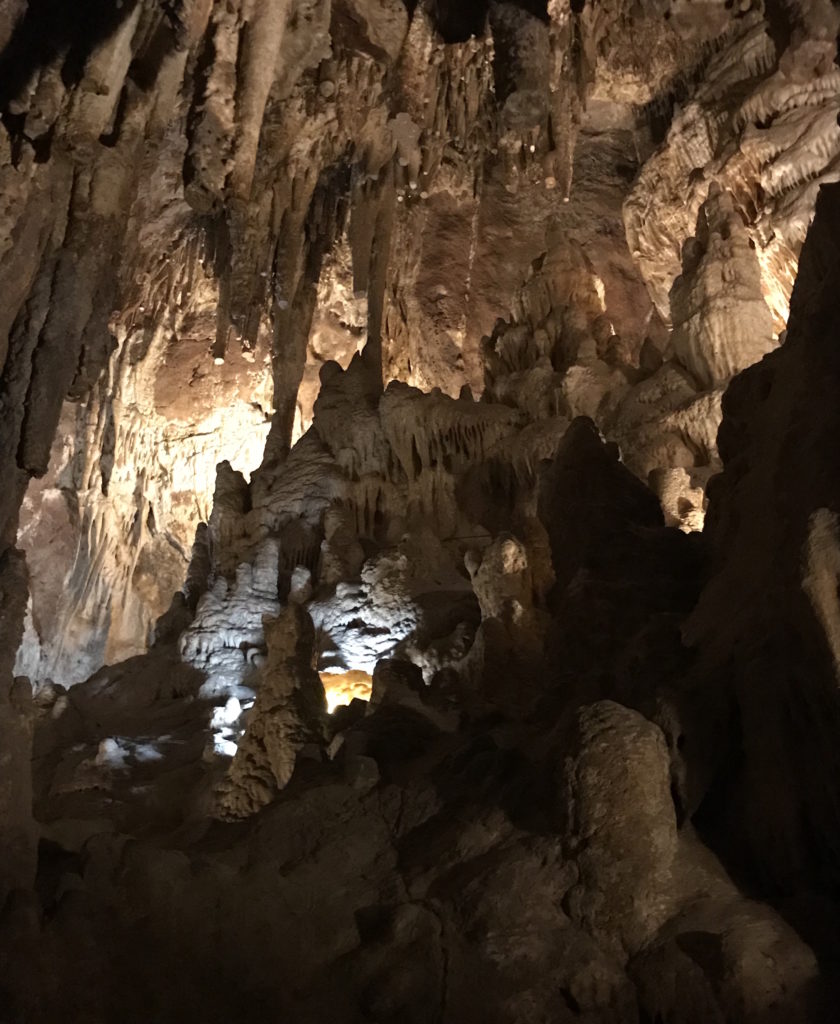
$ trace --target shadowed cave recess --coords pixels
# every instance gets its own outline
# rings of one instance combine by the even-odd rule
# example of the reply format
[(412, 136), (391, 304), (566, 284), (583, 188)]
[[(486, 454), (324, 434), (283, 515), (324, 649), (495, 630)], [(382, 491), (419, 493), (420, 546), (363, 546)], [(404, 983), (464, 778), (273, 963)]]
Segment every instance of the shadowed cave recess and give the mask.
[(840, 998), (840, 126), (839, 7), (825, 0), (31, 0), (0, 2), (0, 1024), (231, 1024), (829, 1024)]

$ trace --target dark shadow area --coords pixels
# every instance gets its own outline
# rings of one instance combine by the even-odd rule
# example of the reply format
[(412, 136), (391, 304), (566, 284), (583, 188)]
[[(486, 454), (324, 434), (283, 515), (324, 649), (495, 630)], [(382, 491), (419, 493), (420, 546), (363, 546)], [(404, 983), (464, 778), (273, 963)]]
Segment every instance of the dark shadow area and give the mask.
[(767, 31), (774, 44), (777, 54), (780, 55), (789, 44), (794, 28), (792, 11), (783, 0), (768, 0), (765, 4), (765, 16), (767, 24)]
[(159, 73), (166, 57), (177, 47), (179, 22), (172, 16), (161, 19), (145, 46), (138, 52), (129, 69), (129, 76), (141, 90), (147, 92), (154, 88)]
[(9, 104), (21, 91), (33, 74), (56, 59), (63, 56), (62, 78), (68, 87), (74, 86), (81, 78), (86, 61), (95, 47), (115, 32), (134, 10), (138, 0), (30, 0), (26, 12), (18, 23), (6, 48), (0, 56), (0, 109), (4, 114)]
[(482, 34), (485, 28), (489, 6), (489, 0), (435, 0), (432, 9), (432, 16), (438, 31), (445, 43), (450, 44), (465, 42), (473, 36)]
[[(536, 17), (545, 22), (549, 22), (548, 7), (547, 0), (513, 0), (513, 5), (521, 8)], [(575, 6), (573, 1), (572, 8)]]
[[(484, 32), (490, 5), (489, 0), (435, 0), (432, 9), (432, 15), (437, 29), (446, 44), (461, 43)], [(518, 7), (543, 21), (548, 23), (547, 0), (511, 0), (511, 6)], [(411, 15), (417, 4), (409, 2), (407, 6)]]

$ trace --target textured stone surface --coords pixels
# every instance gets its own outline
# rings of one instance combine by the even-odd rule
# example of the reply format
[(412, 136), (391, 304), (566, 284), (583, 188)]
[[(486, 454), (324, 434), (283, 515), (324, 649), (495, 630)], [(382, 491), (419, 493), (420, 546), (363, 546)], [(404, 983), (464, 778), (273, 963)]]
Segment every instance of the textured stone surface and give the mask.
[(837, 713), (836, 476), (828, 467), (836, 429), (836, 407), (830, 395), (837, 372), (836, 322), (838, 189), (826, 188), (821, 195), (822, 215), (808, 241), (794, 298), (787, 342), (781, 349), (737, 378), (726, 395), (720, 439), (725, 468), (713, 491), (714, 516), (709, 529), (716, 569), (688, 626), (687, 638), (701, 651), (705, 676), (715, 679), (739, 709), (731, 741), (744, 743), (744, 763), (708, 809), (719, 825), (743, 814), (744, 826), (732, 832), (734, 855), (749, 852), (784, 891), (805, 889), (818, 877), (833, 877), (838, 834), (835, 792), (824, 783), (833, 773)]
[(405, 1024), (644, 1023), (660, 1020), (821, 1024), (836, 1017), (838, 812), (837, 777), (840, 515), (836, 491), (837, 196), (827, 190), (803, 253), (785, 342), (787, 303), (819, 184), (837, 175), (836, 10), (823, 0), (787, 3), (386, 0), (174, 0), (78, 5), (0, 0), (0, 550), (0, 1016), (4, 1021), (229, 1020)]
[(321, 720), (326, 709), (323, 687), (312, 665), (315, 635), (311, 619), (296, 604), (290, 604), (276, 619), (268, 621), (265, 630), (267, 656), (261, 670), (257, 698), (249, 718), (247, 727), (231, 764), (228, 776), (218, 795), (219, 812), (222, 816), (234, 818), (248, 816), (271, 801), (275, 794), (287, 784), (292, 775), (298, 751), (309, 741), (317, 742), (321, 734)]
[[(113, 8), (97, 4), (77, 23), (57, 15), (43, 33), (38, 4), (7, 3), (2, 168), (3, 402), (10, 484), (3, 513), (9, 540), (28, 476), (50, 475), (30, 492), (21, 522), (36, 564), (42, 518), (49, 518), (60, 572), (35, 572), (23, 670), (38, 678), (75, 683), (100, 663), (144, 651), (172, 586), (185, 571), (193, 530), (209, 513), (215, 463), (228, 459), (244, 472), (255, 468), (272, 415), (275, 450), (282, 451), (310, 425), (321, 363), (335, 358), (344, 368), (370, 335), (382, 351), (384, 376), (457, 395), (463, 383), (482, 389), (481, 336), (510, 311), (531, 262), (584, 248), (584, 273), (620, 338), (606, 367), (577, 350), (580, 324), (563, 333), (564, 382), (510, 383), (523, 402), (555, 403), (558, 389), (574, 413), (600, 419), (618, 401), (654, 318), (669, 320), (668, 294), (711, 183), (728, 189), (756, 247), (761, 285), (780, 330), (818, 184), (835, 176), (837, 72), (831, 63), (833, 14), (827, 1), (764, 15), (757, 5), (707, 3), (702, 19), (679, 3), (638, 9), (617, 1), (597, 13), (586, 5), (474, 4), (459, 15), (451, 3), (308, 2), (302, 7), (184, 0), (164, 10), (146, 0)], [(665, 440), (645, 439), (639, 470), (703, 467), (705, 404), (668, 421)], [(697, 526), (703, 474), (692, 473), (683, 493), (682, 526)], [(689, 431), (688, 453), (675, 439)], [(49, 449), (61, 416), (59, 445)]]
[(646, 944), (673, 912), (673, 876), (678, 843), (676, 818), (670, 792), (670, 776), (667, 746), (659, 729), (640, 715), (616, 704), (604, 702), (585, 708), (580, 715), (577, 738), (567, 750), (562, 800), (570, 852), (578, 868), (578, 879), (567, 898), (571, 918), (603, 941), (617, 943), (619, 950), (631, 954)]
[(771, 314), (761, 295), (759, 262), (751, 248), (747, 232), (730, 196), (713, 186), (700, 212), (697, 235), (687, 241), (683, 250), (683, 273), (675, 282), (671, 291), (672, 341), (676, 357), (695, 377), (705, 389), (726, 383), (738, 372), (757, 362), (773, 347)]

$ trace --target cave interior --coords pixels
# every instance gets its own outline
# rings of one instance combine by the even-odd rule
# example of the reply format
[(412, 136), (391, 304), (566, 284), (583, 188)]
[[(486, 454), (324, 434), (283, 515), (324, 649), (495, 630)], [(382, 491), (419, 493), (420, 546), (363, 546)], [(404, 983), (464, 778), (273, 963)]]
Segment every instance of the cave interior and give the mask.
[(840, 72), (840, 8), (829, 0), (42, 0), (0, 0), (0, 713), (0, 1024), (181, 1024), (829, 1024), (840, 999)]

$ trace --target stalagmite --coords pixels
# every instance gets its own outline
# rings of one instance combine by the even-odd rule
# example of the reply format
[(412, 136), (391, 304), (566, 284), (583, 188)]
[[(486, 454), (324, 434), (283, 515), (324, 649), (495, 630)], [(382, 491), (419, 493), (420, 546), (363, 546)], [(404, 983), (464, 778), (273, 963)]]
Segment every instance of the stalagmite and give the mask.
[(519, 1024), (523, 1022), (829, 1024), (837, 1005), (840, 498), (838, 494), (838, 12), (828, 0), (651, 0), (123, 0), (0, 0), (0, 799), (0, 1018), (8, 1023), (285, 1020), (303, 1024)]
[(297, 752), (305, 743), (319, 738), (320, 722), (326, 708), (323, 687), (311, 664), (314, 630), (307, 614), (293, 603), (266, 626), (267, 657), (262, 669), (259, 693), (243, 738), (230, 766), (228, 776), (217, 797), (220, 816), (236, 818), (251, 814), (269, 802), (277, 791), (282, 789), (291, 777)]
[[(703, 206), (698, 224), (698, 236), (685, 244), (683, 255), (683, 274), (674, 284), (671, 295), (672, 318), (674, 325), (672, 340), (676, 356), (706, 389), (726, 382), (738, 372), (758, 361), (773, 348), (771, 313), (761, 295), (760, 268), (743, 224), (729, 195), (713, 189)], [(731, 305), (738, 302), (738, 316), (733, 316)]]

